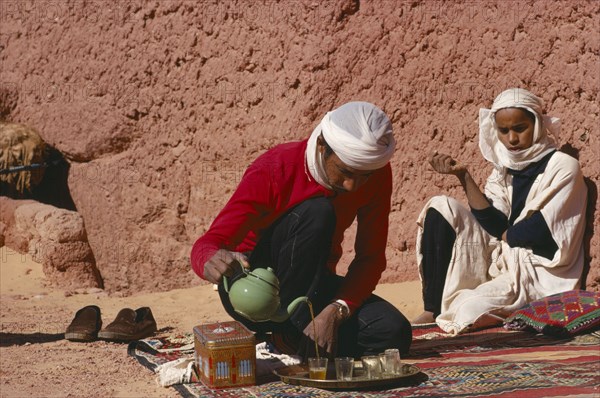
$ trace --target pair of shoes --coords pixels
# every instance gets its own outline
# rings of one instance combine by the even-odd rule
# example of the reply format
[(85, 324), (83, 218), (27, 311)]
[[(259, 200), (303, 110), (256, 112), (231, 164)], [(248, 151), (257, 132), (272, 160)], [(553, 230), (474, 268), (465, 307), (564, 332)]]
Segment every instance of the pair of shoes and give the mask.
[(142, 307), (134, 311), (128, 308), (122, 309), (117, 315), (114, 321), (101, 330), (102, 324), (100, 308), (94, 305), (83, 307), (78, 311), (65, 333), (65, 339), (72, 341), (90, 342), (99, 338), (104, 340), (122, 342), (127, 342), (142, 339), (153, 335), (157, 330), (156, 322), (149, 307)]

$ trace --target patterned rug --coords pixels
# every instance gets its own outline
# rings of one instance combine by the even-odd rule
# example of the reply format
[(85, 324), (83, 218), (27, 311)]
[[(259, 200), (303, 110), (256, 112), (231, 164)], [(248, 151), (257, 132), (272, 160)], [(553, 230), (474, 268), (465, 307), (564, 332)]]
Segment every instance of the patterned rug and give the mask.
[[(404, 362), (416, 364), (422, 369), (424, 376), (418, 385), (381, 391), (357, 391), (333, 392), (315, 388), (288, 385), (272, 378), (258, 379), (258, 385), (244, 388), (212, 390), (197, 381), (194, 375), (191, 383), (172, 386), (184, 397), (210, 397), (225, 398), (234, 397), (277, 398), (283, 397), (312, 398), (330, 397), (343, 398), (424, 397), (540, 397), (575, 396), (600, 397), (600, 331), (568, 339), (557, 339), (527, 332), (509, 331), (502, 328), (494, 328), (457, 336), (449, 336), (434, 325), (424, 325), (413, 328), (414, 339), (409, 356), (403, 358)], [(128, 352), (142, 364), (153, 370), (160, 364), (192, 355), (194, 350), (189, 345), (189, 336), (173, 336), (131, 343)]]

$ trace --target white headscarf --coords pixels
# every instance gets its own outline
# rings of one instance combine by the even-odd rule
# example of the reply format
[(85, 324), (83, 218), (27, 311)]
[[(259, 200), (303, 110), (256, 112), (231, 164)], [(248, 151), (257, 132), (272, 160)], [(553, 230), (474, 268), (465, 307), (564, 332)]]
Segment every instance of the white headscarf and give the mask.
[[(513, 88), (504, 91), (496, 97), (491, 109), (481, 108), (479, 112), (479, 146), (484, 158), (493, 163), (503, 172), (507, 169), (521, 170), (530, 164), (539, 161), (547, 154), (556, 149), (556, 142), (560, 129), (559, 119), (543, 115), (542, 110), (543, 105), (542, 100), (527, 90), (518, 88)], [(498, 139), (498, 129), (495, 119), (495, 113), (502, 108), (520, 108), (525, 109), (535, 115), (535, 121), (533, 143), (531, 147), (521, 151), (513, 152), (507, 149)]]
[(395, 150), (395, 141), (390, 120), (384, 112), (373, 104), (365, 102), (349, 102), (334, 110), (327, 113), (320, 123), (314, 130), (307, 144), (306, 157), (309, 172), (318, 183), (331, 190), (323, 165), (324, 159), (317, 147), (317, 138), (322, 133), (325, 140), (334, 152), (344, 164), (358, 170), (374, 170), (384, 167), (390, 160)]

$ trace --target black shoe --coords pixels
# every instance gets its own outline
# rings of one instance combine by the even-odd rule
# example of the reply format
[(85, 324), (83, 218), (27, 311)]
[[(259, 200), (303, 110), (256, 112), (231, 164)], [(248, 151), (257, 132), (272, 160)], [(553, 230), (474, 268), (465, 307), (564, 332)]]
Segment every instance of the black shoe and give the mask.
[(98, 338), (109, 341), (124, 342), (128, 342), (141, 339), (152, 336), (157, 330), (156, 322), (149, 307), (143, 307), (135, 310), (128, 308), (124, 308), (116, 316), (115, 320), (98, 333)]
[(66, 330), (65, 335), (65, 339), (72, 341), (87, 342), (94, 341), (97, 339), (98, 333), (102, 326), (101, 315), (100, 308), (94, 305), (90, 305), (78, 310), (74, 318)]

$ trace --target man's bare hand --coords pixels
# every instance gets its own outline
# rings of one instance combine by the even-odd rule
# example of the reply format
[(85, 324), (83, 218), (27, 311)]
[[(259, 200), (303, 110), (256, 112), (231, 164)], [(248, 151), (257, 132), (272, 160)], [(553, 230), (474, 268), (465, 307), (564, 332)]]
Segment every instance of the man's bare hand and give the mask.
[(235, 268), (239, 268), (240, 264), (245, 268), (249, 268), (250, 265), (245, 255), (241, 253), (220, 249), (204, 264), (204, 278), (208, 281), (215, 284), (219, 284), (224, 276), (230, 277), (234, 275)]
[(435, 151), (429, 154), (428, 160), (433, 169), (439, 173), (444, 174), (450, 174), (460, 176), (467, 172), (466, 167), (458, 162), (448, 155), (439, 153)]
[[(337, 338), (338, 331), (341, 321), (337, 315), (337, 307), (331, 304), (326, 307), (315, 317), (313, 327), (313, 322), (309, 323), (303, 332), (305, 336), (303, 343), (301, 345), (299, 354), (306, 357), (317, 354), (309, 354), (315, 351), (314, 341), (317, 341), (320, 353), (326, 355), (331, 358), (335, 356), (337, 349)], [(316, 336), (315, 333), (315, 326), (316, 328)]]

